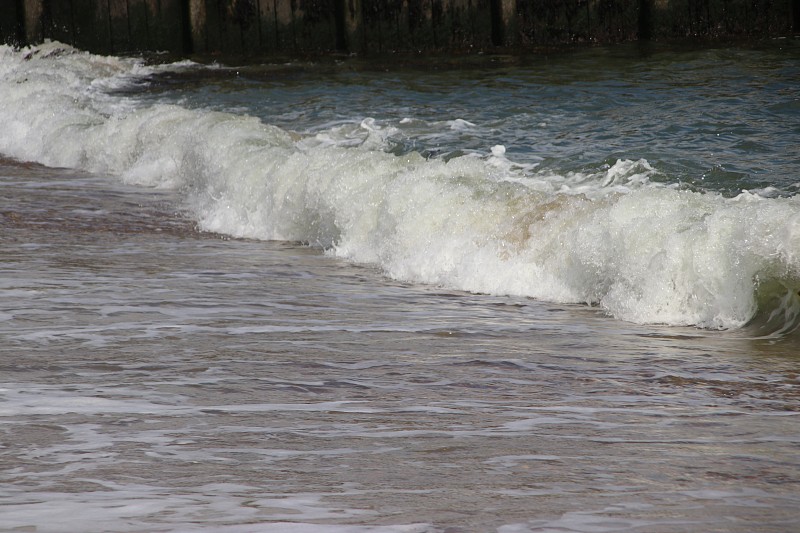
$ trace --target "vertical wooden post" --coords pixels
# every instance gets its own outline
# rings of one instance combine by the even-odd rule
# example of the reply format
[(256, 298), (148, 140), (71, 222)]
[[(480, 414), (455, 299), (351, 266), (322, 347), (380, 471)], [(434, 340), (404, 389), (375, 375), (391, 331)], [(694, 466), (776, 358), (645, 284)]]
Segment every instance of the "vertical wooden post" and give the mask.
[(166, 20), (162, 12), (162, 5), (166, 0), (146, 0), (145, 5), (145, 10), (147, 17), (147, 37), (145, 42), (146, 49), (151, 50), (165, 50), (165, 33), (163, 28)]
[[(112, 45), (109, 18), (109, 0), (72, 0), (70, 17), (74, 24), (73, 41), (76, 47), (99, 53), (112, 53)], [(61, 22), (54, 17), (53, 23), (57, 24)]]
[(492, 22), (491, 26), (492, 44), (496, 46), (512, 46), (517, 44), (517, 0), (491, 0), (491, 10)]
[(52, 39), (56, 41), (72, 45), (76, 45), (75, 40), (75, 29), (72, 6), (70, 2), (55, 2), (47, 1), (43, 3), (43, 37)]
[(108, 15), (111, 38), (111, 50), (114, 54), (130, 50), (130, 44), (131, 42), (128, 21), (128, 9), (127, 0), (109, 0), (109, 11)]
[(149, 48), (150, 44), (150, 21), (149, 21), (147, 0), (127, 0), (128, 8), (128, 21), (131, 51), (136, 50), (145, 50)]
[(294, 12), (292, 8), (292, 2), (288, 0), (274, 0), (274, 8), (276, 36), (276, 49), (280, 52), (295, 51), (297, 47), (296, 36), (296, 29), (294, 23)]
[(155, 27), (157, 31), (156, 38), (157, 45), (160, 50), (167, 50), (173, 53), (188, 54), (192, 52), (191, 32), (189, 10), (190, 0), (158, 0), (156, 4)]
[(208, 51), (207, 33), (206, 28), (207, 23), (206, 4), (206, 0), (187, 0), (189, 4), (189, 19), (192, 49), (196, 53), (204, 53)]
[(25, 37), (27, 43), (32, 44), (42, 42), (44, 37), (43, 32), (43, 25), (42, 21), (43, 13), (43, 0), (24, 0), (24, 15)]
[(410, 37), (410, 45), (415, 52), (420, 52), (431, 49), (435, 44), (433, 21), (433, 5), (432, 0), (417, 0), (408, 2), (408, 22), (407, 26)]
[(340, 32), (344, 39), (344, 48), (350, 52), (357, 52), (363, 50), (365, 46), (364, 35), (362, 0), (341, 0), (337, 5), (337, 9), (341, 10), (341, 15), (336, 17), (342, 21), (343, 27), (342, 32)]
[(238, 0), (236, 7), (233, 13), (233, 19), (239, 25), (240, 31), (240, 44), (242, 51), (245, 55), (254, 55), (259, 51), (260, 45), (260, 8), (258, 0)]
[(259, 6), (260, 28), (259, 32), (260, 40), (260, 50), (267, 53), (275, 52), (277, 48), (277, 32), (274, 0), (259, 0)]
[(244, 52), (243, 47), (243, 33), (247, 25), (250, 17), (243, 14), (252, 8), (251, 0), (223, 0), (219, 2), (219, 6), (217, 11), (218, 15), (219, 39), (218, 51), (228, 54), (233, 54), (240, 55)]

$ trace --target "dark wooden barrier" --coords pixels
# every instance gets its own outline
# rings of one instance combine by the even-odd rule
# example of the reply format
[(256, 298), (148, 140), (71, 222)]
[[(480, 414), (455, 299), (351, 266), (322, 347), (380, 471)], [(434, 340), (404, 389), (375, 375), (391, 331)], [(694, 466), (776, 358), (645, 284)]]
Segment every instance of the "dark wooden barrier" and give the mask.
[(711, 38), (760, 38), (800, 32), (800, 0), (330, 0), (0, 0), (0, 37), (4, 42), (21, 45), (53, 39), (95, 52), (120, 54), (142, 51), (165, 51), (180, 55), (305, 55), (338, 52), (368, 55), (395, 52), (525, 50), (576, 43), (608, 43), (641, 39)]

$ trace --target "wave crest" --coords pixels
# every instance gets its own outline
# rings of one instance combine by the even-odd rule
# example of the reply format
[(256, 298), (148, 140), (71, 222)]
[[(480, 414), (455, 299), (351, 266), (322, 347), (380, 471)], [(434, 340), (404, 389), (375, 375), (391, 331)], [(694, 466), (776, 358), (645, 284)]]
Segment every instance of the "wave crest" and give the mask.
[(0, 151), (17, 158), (117, 175), (129, 183), (184, 190), (187, 204), (203, 229), (239, 237), (302, 241), (321, 246), (340, 258), (376, 264), (394, 278), (484, 293), (518, 295), (560, 302), (581, 302), (601, 307), (614, 316), (629, 321), (727, 329), (761, 321), (771, 333), (797, 329), (800, 280), (800, 203), (797, 198), (767, 198), (746, 192), (735, 198), (666, 187), (649, 181), (655, 170), (646, 160), (618, 160), (597, 174), (554, 175), (510, 163), (498, 144), (481, 158), (471, 154), (446, 160), (425, 158), (414, 152), (396, 155), (387, 151), (388, 136), (371, 120), (362, 121), (363, 136), (335, 130), (303, 138), (250, 117), (171, 105), (145, 104), (107, 91), (147, 74), (147, 69), (136, 61), (79, 54), (34, 53), (0, 48), (0, 121), (9, 126), (0, 133)]

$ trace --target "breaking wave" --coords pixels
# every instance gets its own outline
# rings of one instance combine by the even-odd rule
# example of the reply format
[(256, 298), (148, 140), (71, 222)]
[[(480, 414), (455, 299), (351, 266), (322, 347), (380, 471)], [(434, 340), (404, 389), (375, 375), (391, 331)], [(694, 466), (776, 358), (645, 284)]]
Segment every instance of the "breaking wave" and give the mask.
[[(118, 176), (127, 183), (182, 190), (188, 207), (202, 229), (238, 237), (300, 241), (320, 246), (336, 257), (377, 265), (393, 278), (489, 294), (520, 295), (557, 302), (588, 303), (626, 321), (727, 329), (758, 323), (761, 333), (776, 334), (797, 329), (800, 306), (800, 202), (797, 197), (772, 197), (748, 191), (732, 198), (710, 191), (691, 191), (649, 180), (656, 171), (646, 160), (619, 160), (596, 173), (555, 173), (509, 162), (500, 143), (480, 155), (472, 153), (446, 160), (426, 158), (415, 152), (397, 155), (387, 149), (389, 133), (368, 118), (343, 133), (340, 126), (308, 136), (286, 131), (249, 116), (138, 101), (112, 91), (165, 68), (198, 68), (187, 64), (153, 67), (136, 60), (87, 54), (54, 42), (28, 50), (0, 49), (0, 152), (15, 158)], [(451, 127), (468, 128), (467, 121), (453, 121)]]

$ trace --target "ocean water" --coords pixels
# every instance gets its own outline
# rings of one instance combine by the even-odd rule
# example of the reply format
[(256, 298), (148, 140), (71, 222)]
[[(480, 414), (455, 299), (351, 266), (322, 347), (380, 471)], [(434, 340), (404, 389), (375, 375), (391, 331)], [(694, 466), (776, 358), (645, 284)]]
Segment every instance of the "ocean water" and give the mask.
[(582, 49), (538, 57), (430, 58), (383, 63), (348, 59), (238, 66), (95, 56), (56, 42), (21, 50), (0, 48), (0, 531), (437, 532), (789, 532), (800, 520), (800, 44), (786, 38), (746, 47), (686, 49), (656, 45)]

